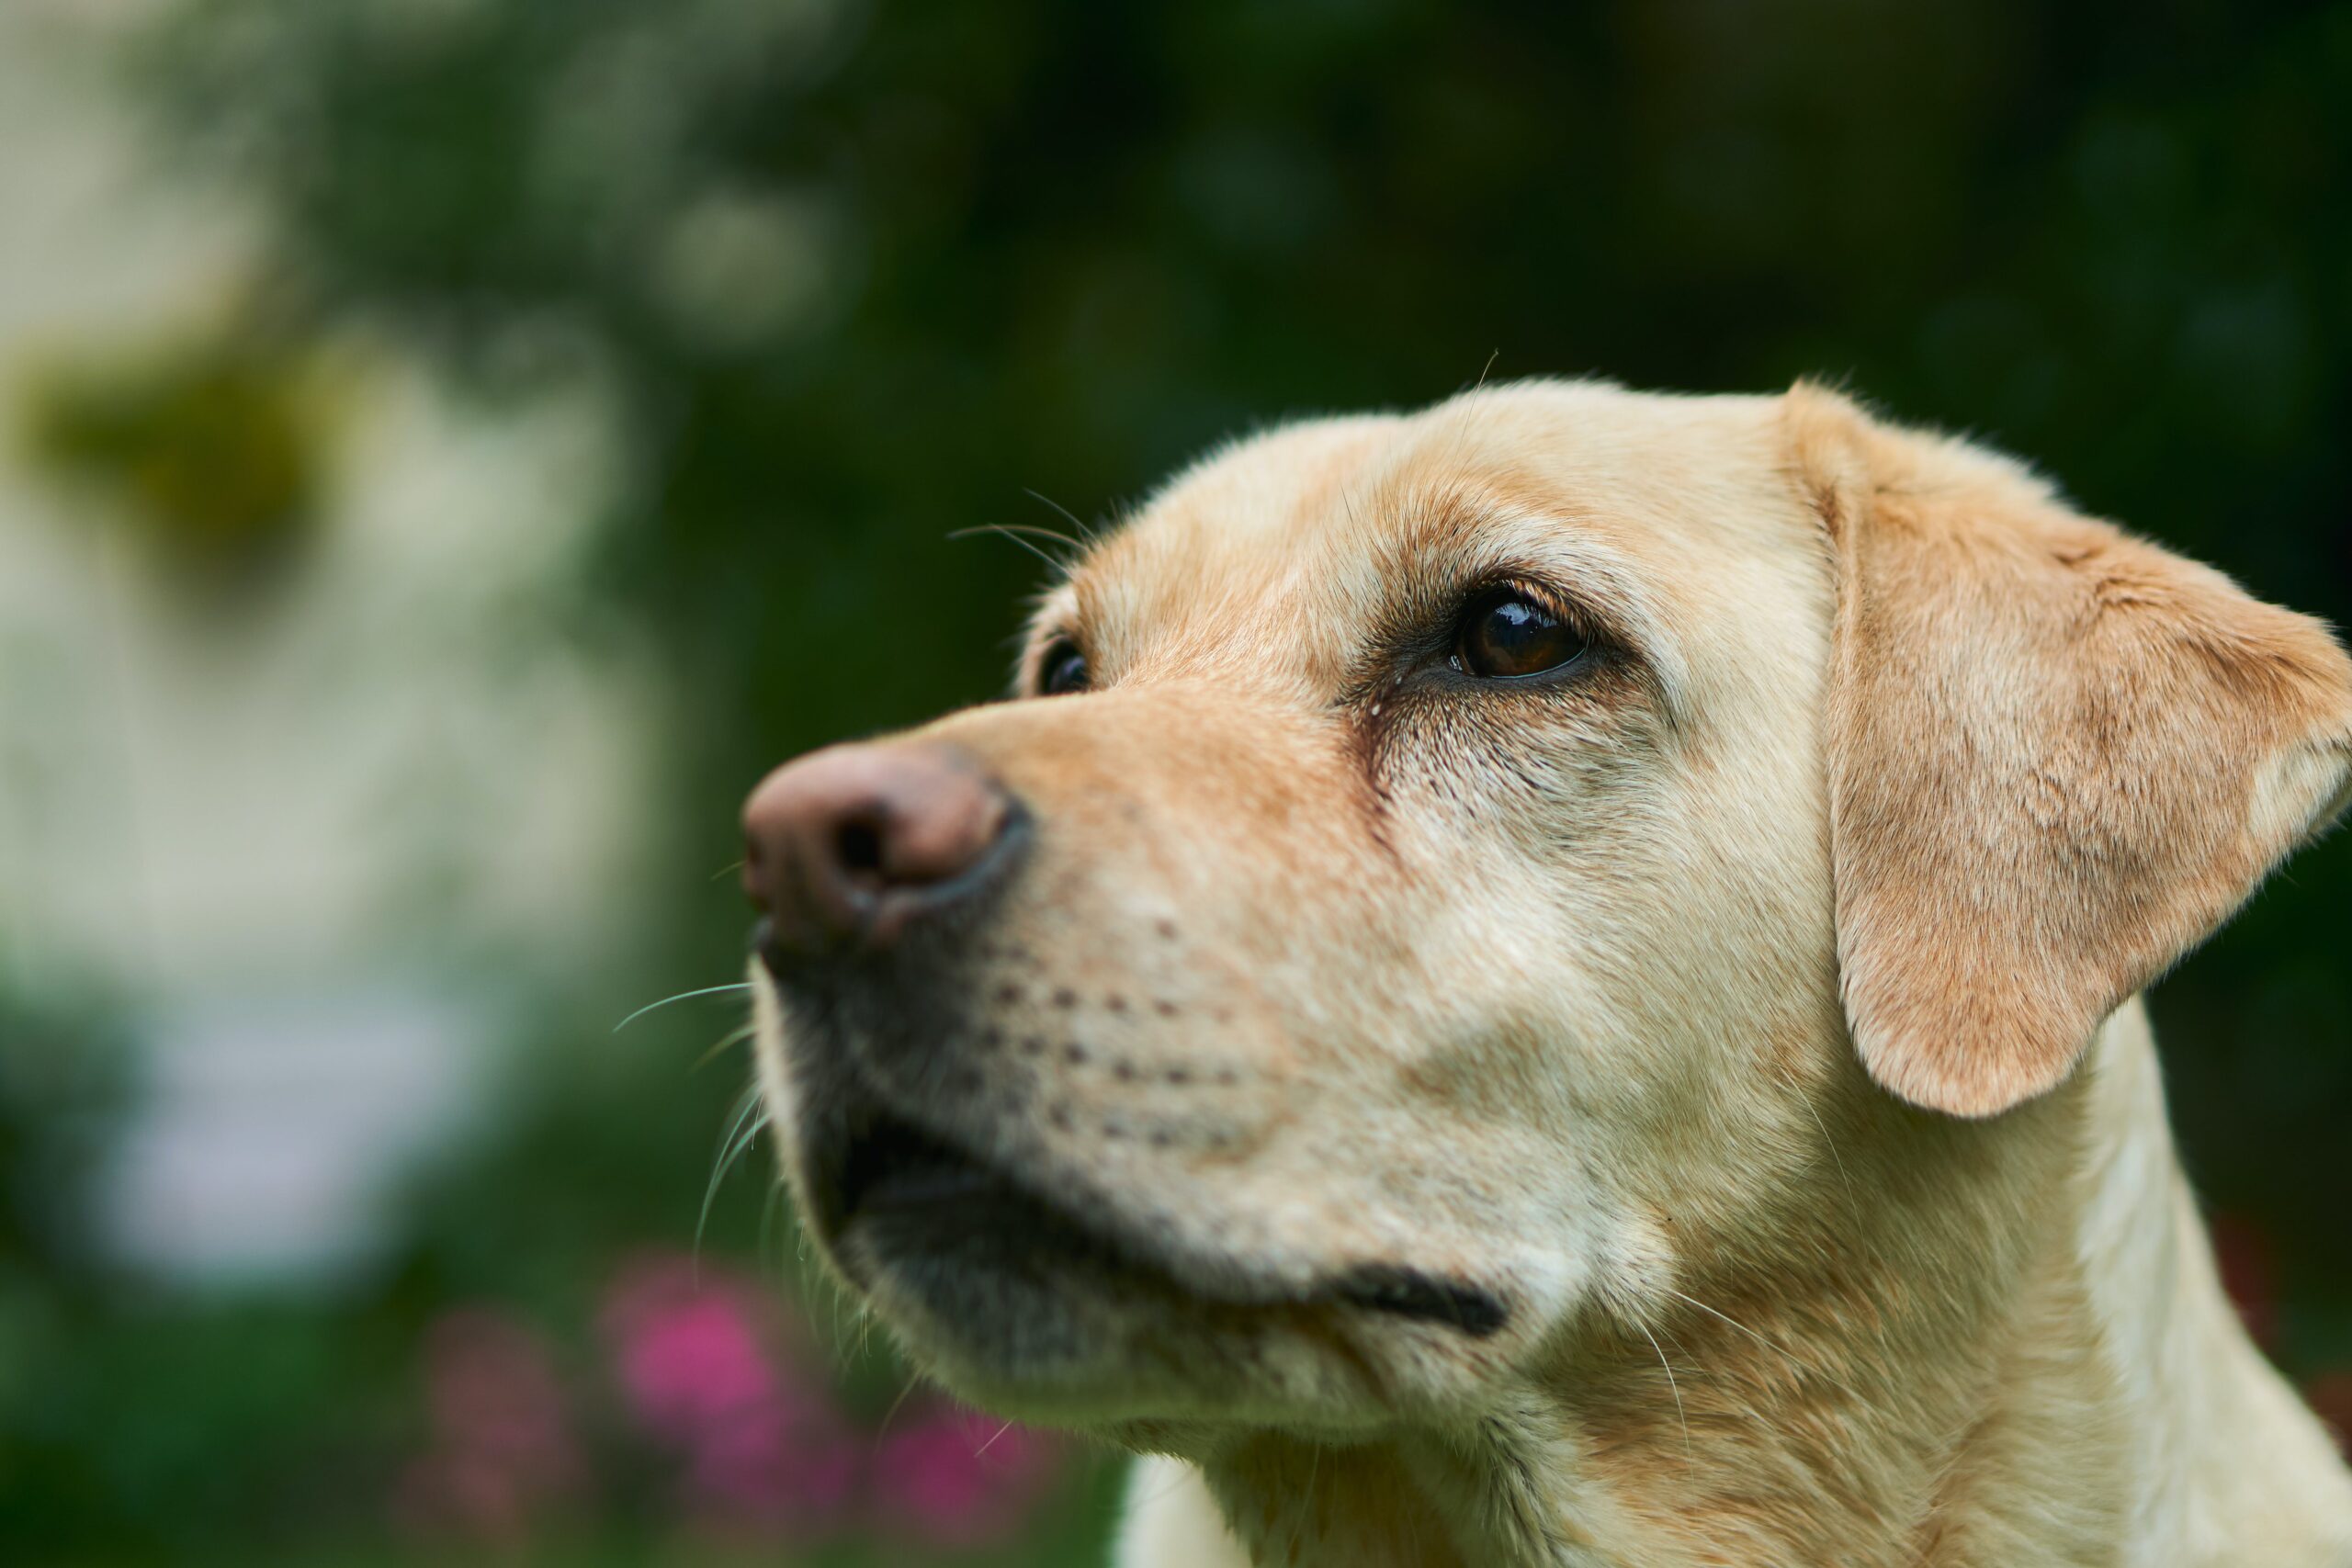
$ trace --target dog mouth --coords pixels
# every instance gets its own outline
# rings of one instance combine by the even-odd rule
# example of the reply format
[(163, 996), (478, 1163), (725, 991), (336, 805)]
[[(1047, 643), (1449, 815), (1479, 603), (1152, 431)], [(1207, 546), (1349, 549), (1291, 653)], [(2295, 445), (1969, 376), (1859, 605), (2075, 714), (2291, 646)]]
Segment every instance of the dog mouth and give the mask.
[(1059, 1193), (893, 1111), (867, 1105), (807, 1144), (804, 1168), (812, 1223), (861, 1289), (881, 1274), (969, 1321), (974, 1304), (1071, 1287), (1100, 1296), (1155, 1298), (1193, 1307), (1236, 1309), (1336, 1305), (1484, 1338), (1504, 1327), (1510, 1312), (1499, 1297), (1479, 1286), (1385, 1261), (1348, 1266), (1303, 1289), (1253, 1280), (1233, 1269), (1187, 1267), (1146, 1231), (1113, 1218), (1089, 1194)]
[(831, 1179), (814, 1180), (818, 1227), (829, 1239), (842, 1240), (854, 1230), (886, 1263), (897, 1256), (949, 1251), (967, 1253), (983, 1246), (1011, 1260), (1060, 1261), (1099, 1269), (1134, 1268), (1136, 1262), (1109, 1232), (1079, 1221), (1066, 1207), (1035, 1192), (997, 1168), (903, 1118), (886, 1112), (868, 1112), (849, 1125), (833, 1151)]

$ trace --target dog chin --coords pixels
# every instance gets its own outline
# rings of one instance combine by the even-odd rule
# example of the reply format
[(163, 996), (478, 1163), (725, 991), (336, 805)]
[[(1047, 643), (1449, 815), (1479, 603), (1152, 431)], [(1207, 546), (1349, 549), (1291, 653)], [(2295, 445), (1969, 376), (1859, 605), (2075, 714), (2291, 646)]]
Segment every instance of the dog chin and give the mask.
[(1181, 1325), (1196, 1309), (1168, 1272), (1107, 1229), (1087, 1224), (975, 1161), (966, 1160), (909, 1131), (897, 1130), (870, 1135), (851, 1157), (849, 1179), (836, 1189), (834, 1224), (820, 1225), (842, 1272), (872, 1301), (883, 1317), (942, 1359), (991, 1377), (1043, 1384), (1083, 1382), (1091, 1371), (1123, 1361), (1122, 1350), (1140, 1331)]
[(1121, 1282), (1062, 1274), (1030, 1258), (1007, 1259), (989, 1242), (878, 1262), (874, 1237), (854, 1239), (842, 1267), (865, 1278), (865, 1297), (916, 1361), (958, 1395), (1000, 1414), (1053, 1425), (1082, 1427), (1147, 1416), (1199, 1416), (1226, 1407), (1240, 1392), (1232, 1376), (1253, 1360), (1252, 1334), (1238, 1324), (1217, 1329), (1189, 1304)]
[(1195, 1298), (1163, 1281), (1093, 1266), (1040, 1265), (1033, 1255), (1010, 1259), (989, 1241), (878, 1262), (879, 1236), (855, 1236), (842, 1265), (865, 1275), (867, 1301), (919, 1365), (956, 1395), (1001, 1416), (1058, 1427), (1101, 1430), (1140, 1420), (1218, 1426), (1254, 1416), (1313, 1420), (1338, 1429), (1376, 1415), (1381, 1409), (1369, 1346), (1338, 1351), (1340, 1336), (1324, 1307), (1287, 1302), (1248, 1306)]

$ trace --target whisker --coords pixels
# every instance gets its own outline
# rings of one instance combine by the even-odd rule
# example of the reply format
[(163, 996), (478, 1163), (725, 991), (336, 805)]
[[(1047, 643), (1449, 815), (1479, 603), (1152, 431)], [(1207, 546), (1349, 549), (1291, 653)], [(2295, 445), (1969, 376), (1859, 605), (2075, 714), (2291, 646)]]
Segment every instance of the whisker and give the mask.
[(1310, 1470), (1299, 1515), (1286, 1556), (1295, 1553), (1314, 1522), (1313, 1500), (1319, 1472), (1319, 1461), (1323, 1445), (1318, 1442), (1310, 1443)]
[(876, 1448), (887, 1433), (892, 1422), (922, 1381), (921, 1372), (910, 1372), (902, 1388), (883, 1415), (874, 1433)]
[(1670, 1287), (1660, 1286), (1667, 1293), (1713, 1316), (1781, 1355), (1800, 1371), (1812, 1373), (1837, 1387), (1867, 1409), (1874, 1409), (1857, 1391), (1815, 1364), (1808, 1362), (1786, 1348), (1702, 1302)]
[(972, 1457), (977, 1460), (982, 1457), (990, 1447), (1008, 1431), (1015, 1422), (1009, 1419), (989, 1438), (975, 1450)]
[(723, 1036), (704, 1052), (695, 1064), (695, 1070), (699, 1070), (707, 1066), (730, 1047), (751, 1038), (757, 1031), (757, 1024), (747, 1024)]
[(1841, 1157), (1824, 1122), (1810, 1100), (1800, 1096), (1800, 1100), (1814, 1120), (1838, 1173), (1855, 1214), (1859, 1217), (1863, 1212), (1855, 1190), (1843, 1165)]
[[(1090, 544), (1097, 537), (1097, 531), (1078, 517), (1059, 502), (1034, 489), (1023, 487), (1024, 493), (1051, 509), (1069, 523), (1085, 544)], [(1084, 547), (1077, 539), (1072, 544)]]
[(856, 1340), (852, 1351), (855, 1359), (870, 1359), (872, 1352), (872, 1342), (877, 1321), (870, 1307), (860, 1301), (854, 1307)]
[(1636, 1320), (1634, 1325), (1651, 1344), (1666, 1373), (1677, 1409), (1686, 1457), (1686, 1466), (1691, 1465), (1694, 1459), (1687, 1421), (1687, 1416), (1673, 1371), (1656, 1337), (1646, 1325)]
[(700, 1247), (716, 1195), (729, 1171), (769, 1122), (769, 1115), (758, 1087), (754, 1084), (746, 1093), (721, 1145), (721, 1152), (706, 1189), (694, 1236), (694, 1254), (698, 1266)]
[(1000, 524), (989, 525), (1001, 531), (1046, 540), (1061, 545), (1074, 552), (1083, 551), (1087, 543), (1061, 531), (1033, 525), (1016, 524)]
[(1137, 1499), (1132, 1511), (1140, 1512), (1147, 1506), (1163, 1501), (1185, 1485), (1192, 1477), (1186, 1472), (1191, 1468), (1181, 1461), (1171, 1461), (1169, 1467), (1176, 1472), (1170, 1478), (1147, 1498)]
[[(1800, 1097), (1820, 1133), (1847, 1195), (1850, 1212), (1859, 1228), (1865, 1212), (1843, 1163), (1842, 1158), (1823, 1120), (1810, 1100)], [(1894, 1352), (1887, 1338), (1883, 1311), (1873, 1314), (1871, 1328), (1889, 1366), (1894, 1365)], [(1858, 1228), (1858, 1242), (1868, 1256), (1875, 1251), (1865, 1232)]]
[(946, 535), (947, 539), (956, 540), (979, 535), (996, 535), (1007, 539), (1032, 554), (1058, 574), (1066, 574), (1069, 570), (1068, 562), (1053, 556), (1028, 539), (1013, 525), (989, 524), (955, 530)]
[(613, 1032), (616, 1033), (632, 1022), (650, 1012), (679, 1001), (722, 993), (750, 990), (752, 987), (747, 982), (738, 982), (685, 991), (661, 999), (636, 1010), (615, 1025)]
[(854, 1354), (843, 1333), (842, 1317), (843, 1300), (842, 1291), (831, 1280), (823, 1277), (811, 1266), (804, 1269), (804, 1292), (813, 1284), (821, 1285), (824, 1296), (831, 1305), (830, 1330), (822, 1342), (831, 1371), (837, 1380), (849, 1378), (854, 1371)]

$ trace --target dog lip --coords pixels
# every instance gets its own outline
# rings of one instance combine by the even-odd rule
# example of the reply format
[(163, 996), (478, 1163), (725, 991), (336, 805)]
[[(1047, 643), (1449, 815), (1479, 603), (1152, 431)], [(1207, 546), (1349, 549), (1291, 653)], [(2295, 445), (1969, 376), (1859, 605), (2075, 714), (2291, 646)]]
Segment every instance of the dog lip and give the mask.
[(944, 1204), (965, 1204), (1015, 1195), (1014, 1186), (976, 1157), (903, 1119), (885, 1114), (868, 1118), (843, 1141), (841, 1174), (833, 1188), (836, 1211), (831, 1230), (837, 1233), (862, 1213), (872, 1210), (917, 1209)]
[(831, 1169), (809, 1172), (819, 1232), (834, 1244), (856, 1223), (892, 1248), (936, 1244), (964, 1249), (993, 1234), (1005, 1256), (1027, 1264), (1046, 1258), (1098, 1272), (1148, 1280), (1181, 1297), (1228, 1307), (1342, 1304), (1486, 1338), (1506, 1325), (1510, 1310), (1495, 1294), (1476, 1286), (1395, 1263), (1351, 1266), (1304, 1290), (1184, 1279), (1182, 1266), (1121, 1227), (1080, 1214), (1074, 1207), (905, 1117), (875, 1110), (844, 1129), (831, 1150)]
[(1378, 1264), (1360, 1266), (1340, 1276), (1325, 1290), (1332, 1298), (1403, 1317), (1419, 1319), (1454, 1328), (1472, 1337), (1487, 1337), (1506, 1325), (1510, 1315), (1508, 1306), (1493, 1293), (1461, 1280), (1433, 1276), (1399, 1265)]
[(935, 1131), (888, 1111), (869, 1109), (842, 1129), (809, 1180), (820, 1233), (831, 1243), (862, 1220), (898, 1230), (902, 1242), (931, 1235), (967, 1240), (988, 1231), (997, 1232), (1011, 1245), (1169, 1277), (1170, 1270), (1110, 1225), (1080, 1217), (1068, 1201), (1059, 1200)]

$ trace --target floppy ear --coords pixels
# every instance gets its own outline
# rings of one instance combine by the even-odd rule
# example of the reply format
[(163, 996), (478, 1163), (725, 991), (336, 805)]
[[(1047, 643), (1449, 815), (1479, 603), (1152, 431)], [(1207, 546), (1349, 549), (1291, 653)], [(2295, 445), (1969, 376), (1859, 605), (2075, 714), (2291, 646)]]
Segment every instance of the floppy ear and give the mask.
[(2227, 918), (2278, 859), (2334, 818), (2352, 780), (2352, 663), (2319, 622), (2256, 602), (2222, 575), (2074, 513), (2018, 466), (1962, 443), (1878, 424), (1841, 397), (1800, 383), (1786, 401), (1792, 459), (1801, 487), (1824, 521), (1837, 565), (1836, 626), (1825, 725), (1840, 983), (1849, 1028), (1873, 1078), (1913, 1103), (1962, 1115), (1991, 1115), (2063, 1081), (2105, 1017)]

